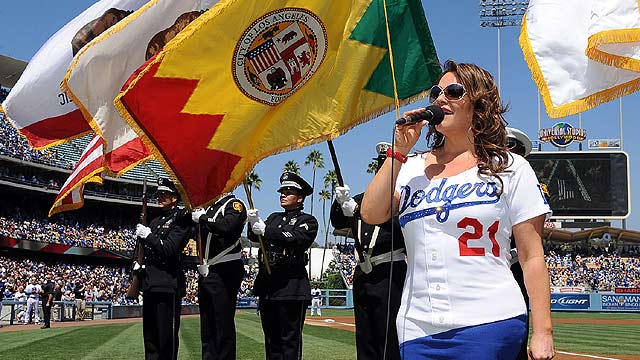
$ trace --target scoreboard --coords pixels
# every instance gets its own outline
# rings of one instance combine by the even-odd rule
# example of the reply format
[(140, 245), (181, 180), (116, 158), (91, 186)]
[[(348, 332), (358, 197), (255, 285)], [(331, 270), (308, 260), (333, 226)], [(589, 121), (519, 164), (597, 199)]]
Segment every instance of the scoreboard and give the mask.
[(622, 151), (581, 151), (577, 152), (561, 151), (553, 152), (532, 152), (527, 158), (535, 172), (539, 181), (546, 184), (550, 193), (550, 205), (553, 211), (553, 218), (562, 219), (623, 219), (629, 216), (630, 210), (629, 169), (628, 155)]

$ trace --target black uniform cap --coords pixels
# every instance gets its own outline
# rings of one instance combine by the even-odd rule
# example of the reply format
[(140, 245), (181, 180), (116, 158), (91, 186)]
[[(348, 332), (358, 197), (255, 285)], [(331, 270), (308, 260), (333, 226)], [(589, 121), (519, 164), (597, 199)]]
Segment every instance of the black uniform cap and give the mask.
[(307, 196), (312, 194), (313, 189), (303, 178), (296, 174), (288, 172), (284, 172), (279, 179), (281, 184), (277, 192), (281, 192), (288, 189), (297, 191), (301, 196)]
[(169, 179), (165, 178), (158, 178), (158, 185), (157, 192), (169, 192), (178, 195), (178, 192), (176, 187)]

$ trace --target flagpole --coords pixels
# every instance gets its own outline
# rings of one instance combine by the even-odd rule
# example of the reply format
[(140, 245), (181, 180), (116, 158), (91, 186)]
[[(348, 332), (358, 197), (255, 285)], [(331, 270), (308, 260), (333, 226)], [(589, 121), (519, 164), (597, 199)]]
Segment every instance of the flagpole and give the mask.
[(623, 100), (621, 96), (619, 99), (619, 122), (620, 142), (620, 150), (624, 150), (623, 143)]
[(500, 37), (501, 31), (501, 27), (497, 27), (497, 62), (498, 84), (497, 82), (498, 93), (501, 94), (501, 45)]
[[(386, 0), (383, 0), (383, 6), (385, 18), (385, 23), (387, 39), (387, 44), (389, 53), (389, 57), (391, 72), (391, 76), (393, 88), (396, 119), (400, 117), (400, 106), (395, 73), (393, 50), (391, 42), (391, 33), (390, 31)], [(389, 331), (391, 307), (391, 294), (394, 266), (389, 266), (388, 293), (388, 299), (386, 313), (385, 338), (384, 343), (382, 360), (386, 360), (387, 350), (389, 335)], [(391, 249), (394, 250), (395, 230), (395, 226), (391, 226)], [(392, 151), (395, 151), (395, 138), (396, 134), (395, 127), (396, 125), (394, 120), (393, 124), (392, 143)], [(390, 204), (393, 204), (394, 191), (393, 180), (390, 183)], [(395, 162), (392, 161), (391, 166), (392, 174)], [(393, 216), (391, 220), (393, 223)]]
[[(263, 259), (264, 264), (268, 274), (270, 275), (271, 271), (267, 256), (261, 235), (257, 235), (260, 248), (262, 253)], [(243, 180), (243, 184), (244, 188), (250, 208), (254, 210), (254, 205), (252, 199), (247, 182)]]
[(334, 167), (334, 169), (339, 186), (344, 186), (344, 181), (341, 172), (336, 153), (335, 149), (331, 140), (327, 140), (327, 142), (332, 160)]
[[(621, 96), (619, 99), (619, 124), (620, 144), (620, 150), (622, 151), (624, 150), (623, 143), (623, 99)], [(626, 230), (626, 219), (622, 219), (622, 228)]]
[[(541, 124), (541, 99), (539, 90), (537, 90), (537, 112), (538, 130), (537, 135), (538, 139), (540, 139), (539, 134), (540, 134)], [(540, 140), (538, 140), (538, 151), (542, 151), (542, 144)]]
[[(582, 112), (578, 114), (578, 119), (579, 123), (578, 127), (581, 129), (582, 129)], [(582, 151), (583, 149), (582, 141), (581, 141), (578, 143), (579, 147), (579, 151)]]

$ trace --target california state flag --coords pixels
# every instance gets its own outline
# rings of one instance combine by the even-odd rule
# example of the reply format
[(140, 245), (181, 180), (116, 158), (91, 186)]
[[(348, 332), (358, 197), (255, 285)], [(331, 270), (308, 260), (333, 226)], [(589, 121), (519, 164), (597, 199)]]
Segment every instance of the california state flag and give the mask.
[(94, 131), (103, 138), (106, 164), (111, 172), (118, 176), (132, 168), (138, 163), (149, 158), (151, 154), (136, 134), (122, 118), (114, 106), (113, 101), (128, 78), (135, 70), (152, 57), (176, 35), (213, 4), (214, 0), (151, 0), (141, 8), (109, 29), (107, 33), (89, 45), (81, 49), (69, 69), (62, 85), (80, 109)]
[[(176, 181), (188, 207), (210, 204), (220, 193), (236, 187), (256, 163), (267, 156), (336, 137), (358, 124), (391, 110), (394, 104), (394, 88), (383, 0), (328, 1), (324, 0), (283, 0), (261, 1), (238, 0), (220, 2), (192, 23), (136, 74), (116, 100), (119, 109), (130, 125), (134, 127), (145, 143)], [(398, 95), (403, 105), (422, 96), (440, 74), (440, 68), (420, 0), (386, 1)]]
[[(6, 114), (17, 129), (27, 140), (33, 148), (40, 149), (62, 143), (89, 133), (91, 129), (74, 103), (60, 88), (60, 84), (74, 56), (79, 50), (116, 23), (144, 5), (148, 0), (103, 0), (97, 2), (68, 23), (51, 37), (29, 61), (28, 65), (2, 105)], [(9, 28), (2, 31), (11, 31)]]

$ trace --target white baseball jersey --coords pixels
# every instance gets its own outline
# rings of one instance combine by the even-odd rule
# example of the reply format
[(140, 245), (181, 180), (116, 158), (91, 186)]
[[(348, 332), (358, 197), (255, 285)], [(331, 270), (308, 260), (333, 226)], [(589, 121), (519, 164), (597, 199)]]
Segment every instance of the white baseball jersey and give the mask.
[(512, 226), (550, 211), (532, 168), (524, 158), (515, 154), (508, 172), (499, 175), (505, 186), (501, 195), (497, 196), (500, 183), (497, 179), (478, 175), (477, 167), (447, 178), (429, 180), (424, 174), (425, 153), (410, 158), (402, 167), (395, 188), (400, 195), (400, 219), (407, 251), (408, 265), (401, 305), (396, 322), (400, 343), (453, 329), (507, 319), (526, 313), (525, 303), (519, 288), (509, 268), (510, 239)]
[(41, 286), (38, 284), (28, 284), (25, 289), (25, 292), (29, 298), (39, 298), (40, 293), (42, 290)]

